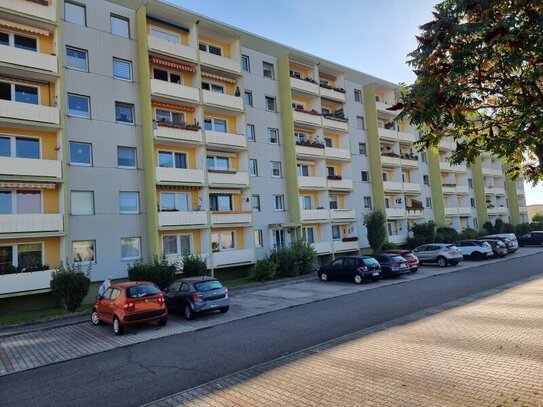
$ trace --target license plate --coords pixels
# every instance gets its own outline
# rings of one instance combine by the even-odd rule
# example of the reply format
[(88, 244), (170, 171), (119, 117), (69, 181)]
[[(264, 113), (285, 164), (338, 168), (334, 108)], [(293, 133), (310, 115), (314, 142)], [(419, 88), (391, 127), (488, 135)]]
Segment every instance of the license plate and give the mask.
[(379, 276), (379, 273), (378, 272), (374, 272), (373, 274), (372, 272), (372, 276)]

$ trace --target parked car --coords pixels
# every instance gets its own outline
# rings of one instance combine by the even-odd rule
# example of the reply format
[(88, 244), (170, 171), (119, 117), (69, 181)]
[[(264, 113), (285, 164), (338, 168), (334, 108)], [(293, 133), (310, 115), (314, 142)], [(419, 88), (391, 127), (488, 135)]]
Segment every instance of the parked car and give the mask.
[(97, 295), (96, 300), (93, 306), (91, 317), (91, 321), (94, 325), (98, 325), (103, 322), (112, 324), (115, 335), (122, 335), (125, 326), (152, 321), (157, 321), (160, 326), (166, 325), (168, 318), (168, 314), (163, 295), (158, 287), (154, 284), (150, 282), (140, 281), (115, 284), (106, 289), (103, 295)]
[(513, 253), (517, 250), (518, 242), (515, 244), (511, 242), (508, 238), (502, 237), (496, 237), (490, 238), (480, 237), (475, 240), (480, 240), (485, 241), (489, 239), (496, 240), (498, 240), (504, 243), (507, 249), (508, 254), (509, 253)]
[(482, 238), (480, 238), (476, 240), (478, 241), (482, 241), (486, 242), (491, 246), (493, 253), (494, 257), (501, 257), (499, 258), (506, 256), (508, 253), (508, 249), (505, 243), (501, 240), (496, 238), (497, 239), (486, 238), (488, 239)]
[(493, 255), (492, 247), (487, 242), (479, 240), (463, 240), (461, 241), (455, 242), (455, 246), (461, 251), (464, 258), (471, 258), (475, 260), (482, 260), (487, 258)]
[(521, 247), (524, 246), (536, 245), (537, 246), (543, 246), (543, 231), (534, 231), (532, 232), (522, 236), (518, 239), (518, 243)]
[(413, 251), (418, 258), (421, 265), (424, 263), (435, 263), (440, 267), (444, 267), (449, 264), (456, 265), (464, 259), (462, 253), (454, 244), (438, 243), (428, 244), (422, 245), (413, 250)]
[(402, 274), (409, 273), (410, 269), (406, 259), (399, 255), (387, 253), (380, 253), (372, 256), (377, 260), (381, 266), (381, 276), (384, 278), (393, 278), (398, 277)]
[(514, 253), (517, 249), (518, 251), (519, 244), (516, 235), (513, 233), (502, 233), (498, 234), (492, 234), (484, 236), (482, 237), (487, 238), (507, 238), (510, 242), (510, 248), (508, 248), (509, 253)]
[(413, 273), (417, 271), (419, 267), (419, 260), (415, 254), (410, 250), (400, 249), (389, 249), (382, 252), (385, 253), (392, 254), (396, 254), (402, 256), (407, 262), (411, 272)]
[(347, 256), (345, 257), (339, 258), (324, 266), (320, 267), (317, 273), (321, 281), (326, 281), (335, 279), (340, 280), (349, 280), (353, 281), (357, 284), (359, 284), (366, 280), (371, 280), (375, 281), (381, 278), (381, 267), (378, 261), (371, 257), (367, 256)]
[(163, 293), (168, 309), (182, 311), (187, 320), (193, 319), (196, 314), (217, 310), (225, 314), (229, 309), (229, 297), (228, 288), (224, 287), (220, 281), (212, 277), (191, 277), (178, 280), (174, 282), (168, 287), (163, 290)]

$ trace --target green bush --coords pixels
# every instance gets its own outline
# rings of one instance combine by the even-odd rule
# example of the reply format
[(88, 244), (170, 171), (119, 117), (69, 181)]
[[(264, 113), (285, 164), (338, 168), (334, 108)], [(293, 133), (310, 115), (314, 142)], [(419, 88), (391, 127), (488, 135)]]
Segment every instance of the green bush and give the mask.
[(479, 236), (479, 232), (477, 230), (470, 228), (467, 228), (463, 229), (459, 236), (460, 241), (461, 240), (468, 239), (474, 239), (478, 237)]
[(175, 280), (176, 267), (174, 265), (170, 265), (164, 255), (161, 256), (153, 255), (145, 261), (140, 261), (128, 266), (128, 276), (131, 281), (147, 281), (152, 282), (158, 286), (161, 290), (167, 287)]
[(459, 235), (458, 233), (454, 228), (450, 227), (438, 227), (436, 230), (435, 242), (438, 243), (452, 243), (459, 239)]
[(267, 281), (275, 279), (277, 269), (277, 265), (272, 261), (268, 258), (264, 259), (258, 260), (255, 266), (255, 278), (259, 281)]
[(530, 227), (531, 231), (543, 231), (543, 223), (539, 223), (533, 222), (531, 224), (530, 222)]
[(185, 253), (182, 257), (182, 263), (183, 277), (206, 276), (208, 273), (206, 261), (196, 254)]
[(486, 221), (483, 225), (483, 229), (487, 232), (484, 234), (494, 234), (494, 227), (490, 221)]
[(399, 247), (398, 245), (387, 241), (388, 242), (383, 243), (383, 245), (381, 247), (381, 251), (388, 250), (397, 249)]
[(533, 216), (531, 221), (535, 223), (543, 223), (543, 213), (539, 212)]
[(382, 246), (385, 242), (387, 234), (385, 226), (386, 224), (386, 215), (382, 210), (378, 209), (374, 209), (366, 213), (362, 217), (364, 226), (367, 228), (367, 236), (369, 244), (372, 249), (375, 254), (380, 251)]
[(317, 255), (314, 249), (310, 244), (303, 240), (296, 240), (290, 247), (291, 252), (295, 259), (297, 266), (299, 275), (309, 274), (312, 270), (315, 264)]
[(280, 277), (291, 277), (298, 276), (300, 273), (296, 260), (292, 252), (289, 248), (282, 248), (272, 252), (269, 259), (276, 264), (277, 268), (276, 274)]
[(416, 236), (412, 237), (408, 237), (407, 240), (407, 247), (410, 249), (414, 249), (419, 246), (426, 244), (425, 238), (422, 236)]
[(50, 284), (51, 292), (62, 299), (68, 311), (73, 312), (77, 310), (81, 305), (83, 300), (89, 292), (90, 282), (91, 265), (89, 264), (86, 271), (83, 271), (81, 263), (73, 264), (70, 265), (68, 258), (65, 265), (61, 261), (58, 270), (53, 271)]
[(496, 234), (503, 233), (504, 222), (500, 219), (499, 218), (495, 220), (494, 227), (494, 233)]
[(411, 230), (413, 234), (413, 238), (416, 239), (417, 246), (424, 244), (433, 243), (435, 242), (436, 230), (436, 224), (432, 221), (428, 221), (428, 222), (416, 224), (411, 226)]
[(517, 237), (520, 237), (530, 232), (531, 230), (530, 224), (526, 223), (522, 223), (515, 226), (515, 233)]
[(514, 233), (515, 229), (513, 225), (509, 223), (504, 223), (502, 233)]

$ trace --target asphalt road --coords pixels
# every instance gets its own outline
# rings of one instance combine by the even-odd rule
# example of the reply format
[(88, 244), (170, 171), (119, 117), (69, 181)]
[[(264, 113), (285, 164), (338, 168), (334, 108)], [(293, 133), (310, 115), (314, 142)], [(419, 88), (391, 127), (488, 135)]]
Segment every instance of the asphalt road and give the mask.
[(129, 406), (140, 405), (308, 347), (425, 309), (436, 306), (538, 274), (543, 277), (543, 253), (489, 265), (482, 264), (478, 267), (442, 275), (374, 289), (215, 326), (201, 331), (173, 336), (58, 364), (0, 377), (0, 406), (89, 406), (104, 405)]

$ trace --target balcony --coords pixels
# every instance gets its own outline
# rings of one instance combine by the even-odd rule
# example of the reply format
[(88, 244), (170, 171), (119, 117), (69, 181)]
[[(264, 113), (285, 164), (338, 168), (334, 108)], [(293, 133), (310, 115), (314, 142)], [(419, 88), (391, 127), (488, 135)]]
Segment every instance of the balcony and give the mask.
[(50, 284), (53, 270), (45, 270), (43, 271), (28, 272), (22, 273), (0, 275), (0, 295), (8, 294), (12, 293), (29, 291), (50, 289)]
[(527, 207), (525, 206), (520, 206), (519, 209), (520, 213), (525, 214), (528, 212)]
[(441, 161), (440, 164), (440, 168), (442, 171), (449, 172), (466, 172), (467, 168), (465, 164), (453, 165), (445, 161)]
[(421, 188), (420, 184), (414, 183), (407, 182), (403, 183), (403, 189), (405, 193), (410, 194), (420, 194), (421, 192)]
[(175, 211), (170, 212), (158, 212), (158, 221), (159, 227), (191, 226), (203, 225), (207, 225), (207, 213), (204, 211), (195, 211), (189, 212)]
[(348, 122), (345, 120), (338, 120), (326, 117), (323, 117), (323, 126), (330, 129), (344, 132), (348, 132)]
[(330, 212), (330, 216), (332, 221), (340, 222), (345, 221), (354, 221), (355, 219), (355, 211), (351, 209), (331, 209)]
[(332, 252), (332, 247), (331, 242), (318, 242), (310, 244), (318, 255), (323, 254), (328, 254)]
[(313, 95), (318, 95), (319, 93), (319, 87), (317, 84), (301, 79), (296, 78), (291, 76), (290, 80), (291, 88), (294, 90), (296, 90)]
[(230, 265), (249, 263), (254, 263), (254, 251), (251, 249), (247, 249), (245, 250), (228, 250), (212, 253), (213, 263), (214, 267), (220, 267)]
[(166, 168), (162, 167), (156, 167), (156, 182), (160, 183), (163, 182), (171, 183), (194, 184), (198, 184), (200, 185), (205, 183), (205, 175), (203, 170), (193, 169)]
[(192, 143), (202, 143), (202, 130), (189, 130), (179, 127), (174, 127), (169, 125), (165, 125), (159, 122), (153, 132), (155, 138), (160, 138), (169, 139), (181, 142)]
[(60, 123), (59, 114), (59, 108), (54, 107), (17, 102), (4, 100), (0, 100), (0, 118), (29, 121), (58, 125)]
[(325, 149), (323, 148), (304, 146), (306, 145), (299, 145), (297, 144), (295, 148), (296, 148), (296, 155), (298, 156), (312, 158), (324, 158)]
[(412, 159), (401, 158), (400, 161), (402, 167), (414, 168), (418, 168), (419, 164), (418, 165), (418, 160)]
[(293, 118), (294, 122), (315, 127), (320, 127), (322, 123), (322, 119), (321, 115), (312, 113), (307, 111), (297, 110), (295, 109), (293, 112)]
[(216, 55), (207, 52), (199, 51), (201, 64), (239, 75), (241, 74), (241, 66), (239, 61), (235, 61), (231, 59)]
[(455, 142), (447, 140), (442, 140), (439, 145), (440, 148), (447, 150), (456, 150), (456, 147)]
[(456, 193), (460, 195), (465, 195), (469, 194), (469, 187), (467, 186), (456, 186)]
[(180, 44), (173, 43), (160, 38), (148, 35), (148, 46), (150, 51), (154, 51), (166, 55), (171, 56), (175, 58), (179, 58), (193, 62), (196, 62), (197, 60), (196, 50), (194, 48)]
[(0, 233), (13, 233), (36, 232), (56, 232), (63, 231), (63, 214), (8, 214), (6, 215), (0, 215)]
[(232, 224), (245, 223), (250, 224), (252, 221), (252, 212), (238, 211), (211, 211), (211, 221), (212, 225), (228, 224)]
[(345, 103), (346, 101), (346, 94), (342, 92), (340, 92), (334, 89), (330, 89), (320, 86), (320, 91), (321, 97), (332, 100), (342, 102), (340, 103)]
[(459, 212), (457, 207), (446, 207), (444, 208), (445, 214), (445, 216), (458, 216)]
[(210, 145), (214, 145), (218, 146), (227, 147), (230, 149), (247, 149), (247, 140), (245, 136), (240, 134), (219, 132), (206, 130), (205, 133), (206, 139), (206, 143)]
[(485, 187), (484, 190), (485, 194), (489, 195), (493, 195), (495, 192), (494, 188), (492, 187)]
[(501, 215), (507, 215), (508, 213), (508, 209), (507, 207), (503, 207), (499, 206), (501, 207), (495, 208), (497, 209), (497, 213)]
[(483, 167), (482, 170), (482, 174), (485, 176), (493, 176), (493, 169), (485, 167)]
[(237, 96), (233, 96), (221, 93), (214, 92), (203, 90), (202, 92), (203, 96), (203, 100), (204, 104), (221, 108), (238, 111), (243, 111), (244, 107), (242, 98)]
[(216, 185), (230, 185), (240, 187), (249, 187), (249, 174), (246, 172), (226, 172), (210, 170), (208, 172), (208, 180), (209, 184)]
[(0, 62), (15, 65), (22, 67), (27, 67), (42, 71), (46, 71), (54, 73), (58, 73), (57, 57), (56, 56), (12, 47), (4, 46), (0, 55)]
[(492, 171), (494, 176), (497, 177), (503, 177), (504, 175), (503, 171), (500, 169), (493, 169)]
[(495, 187), (494, 190), (496, 195), (505, 195), (506, 193), (505, 188), (501, 187)]
[(376, 109), (379, 111), (384, 112), (390, 115), (394, 115), (395, 116), (399, 114), (400, 110), (392, 111), (386, 109), (390, 108), (393, 105), (381, 102), (377, 102), (376, 100), (375, 105), (376, 103)]
[(456, 194), (456, 186), (448, 184), (443, 184), (442, 189), (443, 194)]
[(401, 161), (399, 157), (395, 157), (383, 155), (381, 155), (381, 162), (382, 166), (392, 166), (397, 167), (401, 165)]
[(498, 211), (497, 212), (497, 208), (493, 207), (488, 208), (487, 206), (487, 211), (488, 215), (497, 215)]
[(406, 208), (407, 218), (411, 219), (420, 218), (424, 217), (424, 210), (419, 208)]
[(397, 131), (392, 129), (378, 128), (378, 134), (380, 139), (388, 141), (392, 141), (394, 142), (398, 140), (398, 133)]
[(391, 243), (399, 245), (406, 243), (407, 239), (408, 236), (406, 235), (395, 234), (393, 235), (389, 235), (388, 237), (388, 241)]
[(404, 132), (399, 131), (398, 133), (398, 137), (400, 141), (400, 142), (413, 143), (417, 141), (418, 139), (418, 137), (412, 134)]
[(169, 97), (194, 103), (199, 103), (200, 99), (199, 94), (199, 89), (183, 85), (173, 83), (156, 79), (150, 79), (151, 88), (151, 92), (155, 95)]
[(405, 185), (401, 182), (387, 181), (383, 181), (383, 183), (384, 191), (389, 192), (402, 192)]
[(301, 220), (304, 221), (328, 221), (330, 216), (328, 210), (322, 209), (302, 209), (301, 212)]
[(468, 207), (460, 207), (459, 206), (458, 211), (459, 216), (463, 217), (467, 217), (471, 216), (472, 212), (472, 208)]
[(353, 188), (353, 181), (350, 179), (339, 179), (341, 180), (333, 179), (328, 179), (328, 187), (329, 189), (338, 190), (352, 190)]
[(2, 0), (0, 3), (0, 7), (1, 7), (20, 13), (25, 14), (30, 17), (35, 18), (46, 20), (48, 22), (56, 22), (56, 0), (48, 4), (50, 5), (45, 5), (30, 1), (12, 0)]
[(333, 241), (332, 244), (334, 253), (335, 252), (358, 251), (359, 249), (359, 241), (357, 240), (355, 241)]
[(386, 215), (388, 219), (401, 218), (405, 218), (406, 216), (406, 209), (404, 208), (386, 208)]
[(0, 157), (0, 173), (6, 175), (20, 176), (37, 177), (41, 177), (62, 178), (62, 165), (61, 161), (53, 160), (33, 159), (10, 157)]
[(302, 176), (298, 176), (298, 180), (299, 188), (302, 189), (326, 189), (327, 185), (326, 182), (326, 178), (322, 177)]

